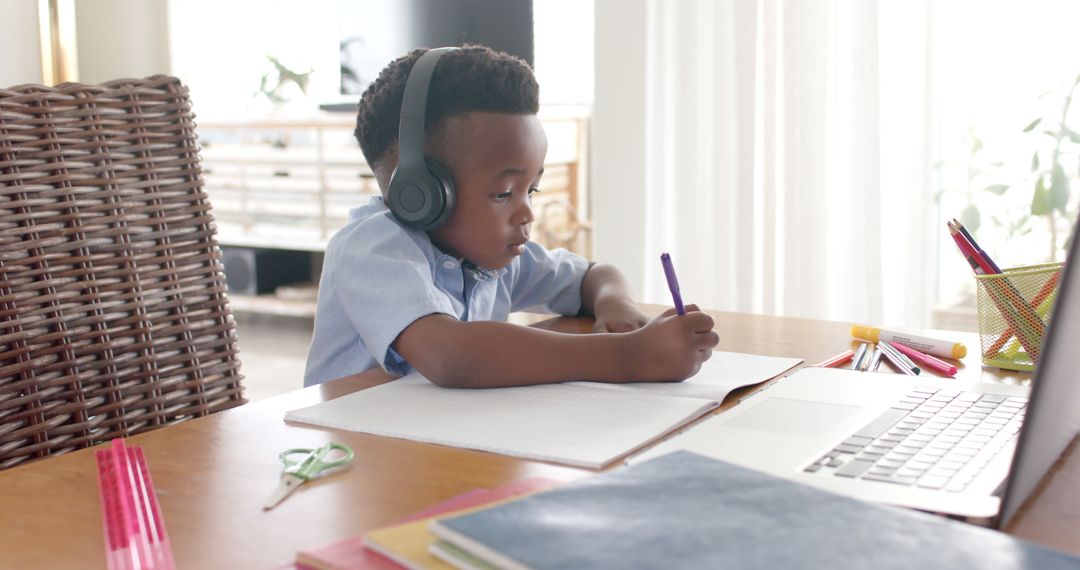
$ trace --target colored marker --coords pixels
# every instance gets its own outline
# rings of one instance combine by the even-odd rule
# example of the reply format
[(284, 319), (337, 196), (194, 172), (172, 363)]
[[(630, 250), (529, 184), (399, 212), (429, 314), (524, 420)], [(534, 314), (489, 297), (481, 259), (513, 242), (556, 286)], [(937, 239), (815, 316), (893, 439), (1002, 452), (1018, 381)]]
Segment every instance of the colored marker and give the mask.
[(974, 238), (963, 225), (960, 221), (954, 218), (953, 222), (957, 230), (965, 237), (975, 250), (975, 252), (982, 256), (985, 261), (993, 271), (993, 273), (1002, 273), (1001, 269), (979, 245)]
[(958, 370), (956, 366), (950, 364), (899, 343), (893, 342), (887, 342), (894, 348), (909, 357), (916, 362), (939, 373), (949, 377), (954, 377)]
[(838, 367), (846, 363), (852, 359), (855, 353), (854, 350), (850, 349), (842, 353), (819, 363), (813, 366), (820, 367)]
[(884, 356), (902, 373), (909, 375), (918, 375), (921, 371), (913, 362), (886, 342), (878, 345)]
[(850, 369), (855, 370), (862, 370), (863, 362), (867, 355), (867, 351), (868, 345), (865, 343), (860, 343), (860, 346), (856, 350), (851, 364)]
[(852, 325), (851, 330), (852, 337), (858, 339), (876, 343), (887, 341), (897, 342), (916, 349), (922, 352), (946, 358), (961, 359), (967, 354), (967, 347), (961, 343), (957, 343), (862, 325)]
[(882, 354), (880, 347), (875, 347), (870, 359), (867, 369), (869, 371), (877, 371), (880, 365)]
[(673, 299), (677, 314), (680, 315), (685, 315), (685, 309), (682, 300), (678, 282), (669, 253), (662, 253), (661, 260), (666, 279)]

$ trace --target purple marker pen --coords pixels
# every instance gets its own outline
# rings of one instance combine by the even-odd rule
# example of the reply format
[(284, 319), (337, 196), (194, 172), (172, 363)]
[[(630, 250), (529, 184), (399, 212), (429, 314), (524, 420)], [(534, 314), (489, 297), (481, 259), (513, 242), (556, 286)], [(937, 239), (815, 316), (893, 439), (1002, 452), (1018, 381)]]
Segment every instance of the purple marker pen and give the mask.
[(670, 257), (669, 253), (662, 253), (661, 258), (662, 264), (669, 288), (671, 292), (675, 307), (678, 315), (684, 315), (685, 311), (680, 292), (678, 281)]

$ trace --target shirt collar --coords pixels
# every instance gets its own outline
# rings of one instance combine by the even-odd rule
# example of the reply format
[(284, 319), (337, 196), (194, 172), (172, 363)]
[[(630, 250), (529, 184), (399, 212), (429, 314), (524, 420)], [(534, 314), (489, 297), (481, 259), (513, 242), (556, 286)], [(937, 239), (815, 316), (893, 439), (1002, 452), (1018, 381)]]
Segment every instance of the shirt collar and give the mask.
[[(436, 253), (440, 261), (445, 260), (453, 260), (460, 264), (463, 268), (468, 270), (480, 281), (493, 278), (502, 277), (509, 269), (503, 268), (497, 270), (493, 270), (477, 266), (470, 261), (447, 254), (437, 247), (434, 243), (430, 241), (430, 236), (428, 236), (430, 245)], [(369, 201), (369, 205), (387, 208), (383, 197), (379, 195), (374, 195)], [(420, 232), (426, 235), (428, 232)]]
[(501, 277), (508, 271), (506, 267), (496, 270), (489, 269), (477, 266), (469, 261), (465, 260), (461, 263), (463, 267), (473, 273), (478, 281), (482, 281), (488, 279)]

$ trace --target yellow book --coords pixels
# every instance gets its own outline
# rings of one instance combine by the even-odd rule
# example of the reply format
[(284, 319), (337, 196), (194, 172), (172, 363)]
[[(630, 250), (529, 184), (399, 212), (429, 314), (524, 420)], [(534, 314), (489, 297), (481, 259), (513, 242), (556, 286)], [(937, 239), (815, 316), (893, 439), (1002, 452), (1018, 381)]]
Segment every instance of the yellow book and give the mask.
[(447, 516), (465, 514), (481, 510), (545, 490), (557, 485), (557, 481), (540, 478), (533, 478), (512, 483), (491, 489), (477, 490), (459, 498), (454, 508), (444, 510), (435, 508), (440, 511), (424, 518), (372, 531), (365, 536), (363, 542), (364, 546), (392, 560), (396, 563), (411, 569), (428, 569), (453, 570), (454, 567), (436, 557), (429, 550), (430, 545), (439, 539), (429, 530), (429, 524), (432, 520)]
[[(365, 547), (374, 550), (401, 565), (411, 569), (454, 570), (453, 567), (430, 553), (429, 545), (438, 539), (429, 529), (429, 522), (436, 517), (432, 517), (404, 524), (372, 531), (364, 539)], [(463, 514), (483, 507), (458, 512)]]

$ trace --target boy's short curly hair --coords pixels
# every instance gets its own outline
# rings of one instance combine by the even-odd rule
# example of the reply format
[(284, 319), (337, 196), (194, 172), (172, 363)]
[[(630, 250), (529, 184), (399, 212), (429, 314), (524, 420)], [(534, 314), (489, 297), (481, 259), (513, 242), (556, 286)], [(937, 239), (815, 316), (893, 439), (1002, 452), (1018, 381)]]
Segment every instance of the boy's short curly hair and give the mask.
[[(479, 45), (467, 45), (443, 55), (435, 69), (429, 89), (426, 111), (425, 128), (428, 132), (445, 118), (474, 111), (516, 114), (537, 114), (539, 89), (531, 68), (520, 58)], [(355, 134), (367, 162), (374, 168), (397, 140), (401, 106), (408, 74), (418, 58), (428, 50), (421, 47), (393, 61), (382, 70), (378, 77), (363, 93), (359, 103)]]

